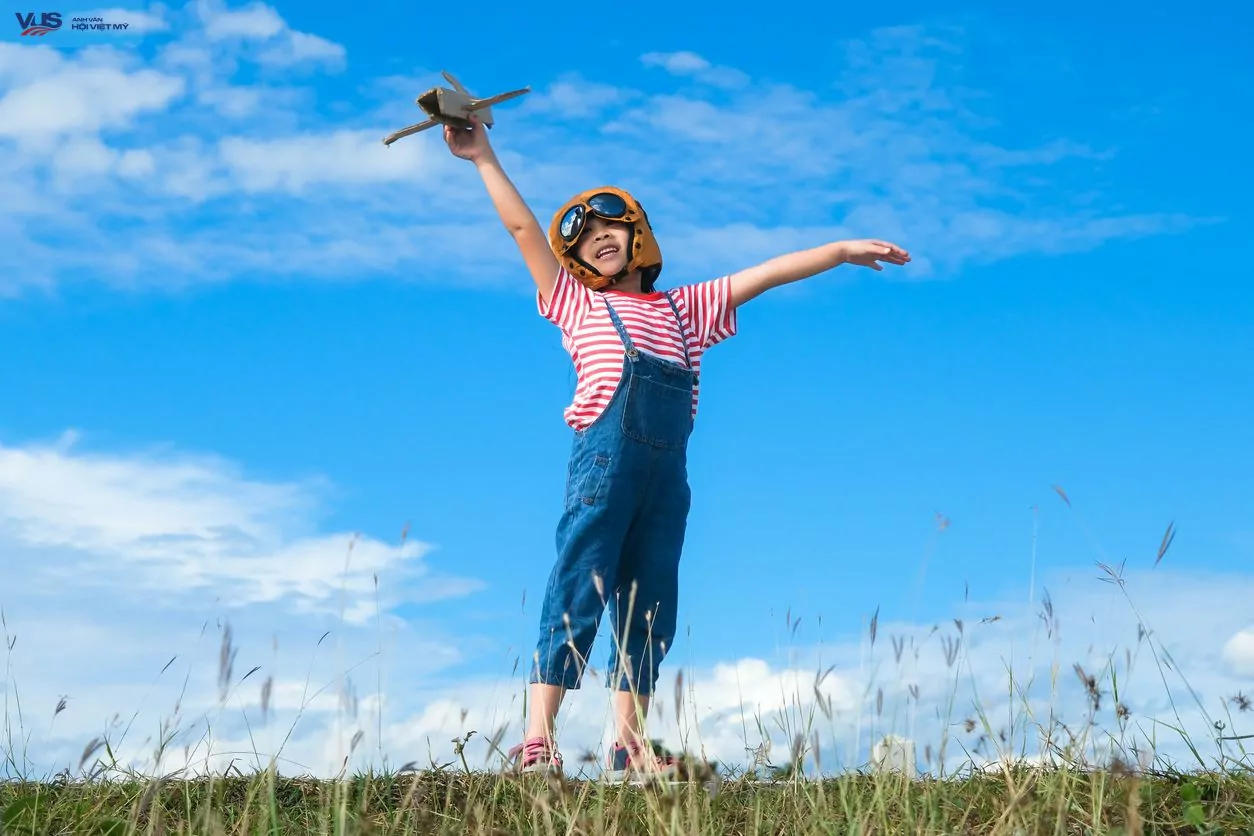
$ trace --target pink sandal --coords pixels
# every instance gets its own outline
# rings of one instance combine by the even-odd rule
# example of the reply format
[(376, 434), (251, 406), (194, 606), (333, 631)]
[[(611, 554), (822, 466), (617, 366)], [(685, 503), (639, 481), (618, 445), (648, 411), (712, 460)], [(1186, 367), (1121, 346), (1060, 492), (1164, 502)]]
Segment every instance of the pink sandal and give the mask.
[(561, 772), (563, 764), (562, 757), (555, 744), (545, 737), (540, 736), (531, 738), (511, 749), (508, 754), (509, 759), (517, 771), (523, 773), (530, 773), (548, 771)]
[(660, 753), (650, 750), (638, 743), (632, 743), (626, 746), (616, 742), (611, 750), (608, 769), (603, 774), (606, 781), (612, 783), (640, 783), (651, 780), (672, 781), (677, 778), (680, 767), (680, 760), (671, 753)]

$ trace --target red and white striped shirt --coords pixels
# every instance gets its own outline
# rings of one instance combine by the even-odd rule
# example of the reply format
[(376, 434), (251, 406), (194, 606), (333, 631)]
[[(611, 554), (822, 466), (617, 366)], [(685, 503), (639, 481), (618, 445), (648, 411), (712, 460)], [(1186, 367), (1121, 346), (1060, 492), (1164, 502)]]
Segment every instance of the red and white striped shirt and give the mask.
[[(609, 315), (602, 293), (614, 308), (637, 349), (684, 366), (685, 358), (676, 316), (663, 292), (636, 294), (613, 290), (592, 291), (572, 276), (561, 267), (548, 306), (537, 293), (539, 313), (562, 330), (562, 343), (574, 362), (578, 382), (573, 401), (564, 411), (565, 422), (576, 430), (586, 428), (603, 412), (614, 394), (622, 374), (625, 348)], [(730, 305), (730, 279), (725, 277), (670, 290), (681, 320), (693, 369), (699, 375), (702, 356), (707, 348), (736, 334), (737, 324), (736, 309)], [(699, 393), (699, 377), (693, 393), (692, 414), (695, 420)]]

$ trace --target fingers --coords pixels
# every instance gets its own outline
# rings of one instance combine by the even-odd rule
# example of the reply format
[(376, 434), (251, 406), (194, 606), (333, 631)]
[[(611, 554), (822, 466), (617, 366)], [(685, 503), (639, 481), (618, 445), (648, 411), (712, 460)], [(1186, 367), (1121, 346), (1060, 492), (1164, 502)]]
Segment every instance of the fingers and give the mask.
[(908, 252), (904, 249), (896, 245), (889, 242), (877, 240), (869, 242), (873, 247), (879, 250), (877, 257), (895, 264), (901, 265), (909, 262), (911, 258)]

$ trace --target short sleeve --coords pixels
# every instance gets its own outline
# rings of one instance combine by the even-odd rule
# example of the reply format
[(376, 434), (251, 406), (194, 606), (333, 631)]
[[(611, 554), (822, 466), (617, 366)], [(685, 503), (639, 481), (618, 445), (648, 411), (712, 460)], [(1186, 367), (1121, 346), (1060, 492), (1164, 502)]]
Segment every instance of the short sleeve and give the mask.
[(703, 350), (735, 335), (737, 331), (737, 310), (731, 303), (730, 275), (717, 279), (680, 287), (676, 291), (684, 300), (690, 317), (691, 325)]
[(584, 318), (591, 307), (592, 291), (577, 280), (563, 267), (559, 266), (558, 272), (552, 293), (547, 305), (541, 294), (537, 291), (537, 304), (540, 315), (560, 328), (564, 334), (570, 335)]

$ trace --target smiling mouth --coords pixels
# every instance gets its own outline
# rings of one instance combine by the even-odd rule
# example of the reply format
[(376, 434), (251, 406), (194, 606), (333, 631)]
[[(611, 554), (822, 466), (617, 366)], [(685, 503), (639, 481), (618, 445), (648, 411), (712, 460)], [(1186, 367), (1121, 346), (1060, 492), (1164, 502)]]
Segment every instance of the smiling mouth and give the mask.
[(609, 256), (619, 252), (619, 248), (613, 245), (609, 245), (598, 250), (595, 257), (597, 260), (601, 260)]

